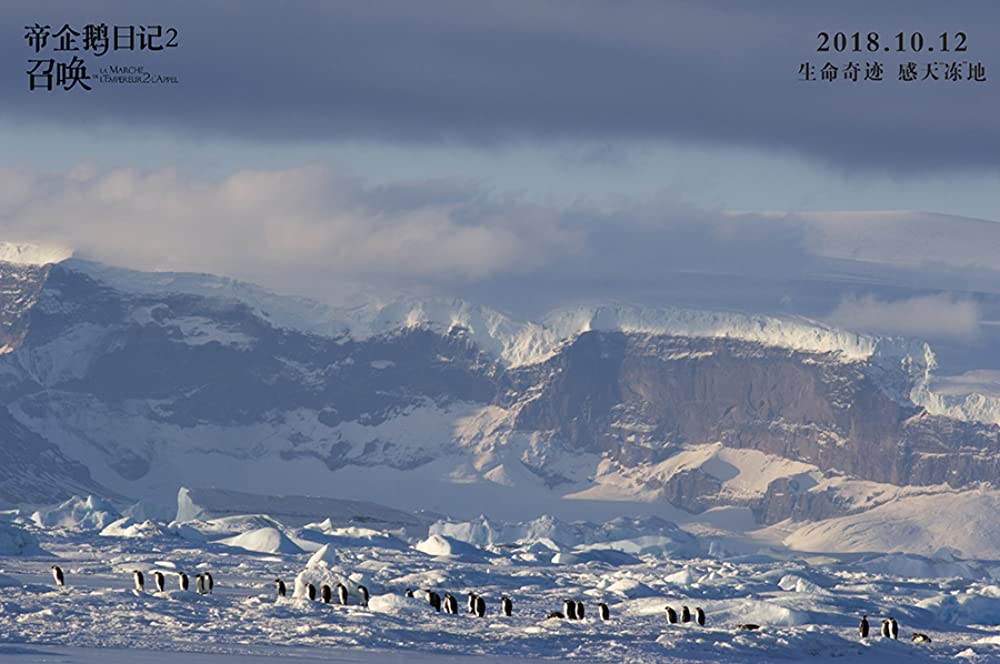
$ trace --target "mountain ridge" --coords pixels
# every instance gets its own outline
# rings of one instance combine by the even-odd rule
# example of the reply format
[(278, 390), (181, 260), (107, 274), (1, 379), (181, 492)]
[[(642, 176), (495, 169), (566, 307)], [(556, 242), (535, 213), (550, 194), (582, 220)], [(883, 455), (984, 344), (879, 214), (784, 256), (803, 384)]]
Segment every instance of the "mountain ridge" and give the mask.
[[(525, 322), (456, 299), (371, 305), (340, 326), (332, 308), (299, 298), (285, 299), (244, 282), (209, 275), (138, 273), (73, 259), (42, 267), (0, 264), (6, 315), (0, 321), (16, 340), (0, 359), (0, 394), (13, 421), (91, 473), (89, 490), (171, 503), (179, 486), (237, 488), (266, 483), (272, 493), (301, 493), (305, 482), (319, 495), (346, 496), (391, 481), (398, 503), (447, 513), (450, 505), (500, 500), (525, 511), (542, 501), (601, 500), (709, 515), (718, 508), (739, 508), (759, 523), (835, 517), (860, 509), (837, 477), (888, 486), (1000, 486), (997, 428), (928, 413), (918, 402), (934, 369), (934, 355), (925, 342), (853, 334), (800, 319), (623, 305), (583, 307), (559, 311), (539, 322)], [(679, 465), (669, 461), (708, 443), (734, 451)], [(764, 466), (782, 469), (762, 484), (751, 479)], [(40, 457), (19, 462), (35, 470), (49, 463)], [(280, 317), (297, 314), (301, 330)]]

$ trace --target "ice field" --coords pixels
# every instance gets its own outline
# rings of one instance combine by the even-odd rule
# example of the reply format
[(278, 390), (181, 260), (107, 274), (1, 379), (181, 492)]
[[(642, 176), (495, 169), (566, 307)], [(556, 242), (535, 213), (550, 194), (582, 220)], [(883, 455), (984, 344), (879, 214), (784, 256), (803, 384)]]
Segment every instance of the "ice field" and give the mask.
[[(76, 502), (71, 508), (30, 515), (8, 511), (0, 524), (0, 660), (16, 662), (168, 662), (172, 661), (249, 662), (282, 656), (294, 661), (374, 662), (574, 660), (583, 661), (1000, 661), (1000, 564), (891, 554), (825, 556), (783, 552), (731, 555), (716, 545), (710, 552), (691, 547), (697, 541), (663, 521), (640, 520), (574, 525), (543, 518), (527, 524), (436, 523), (420, 538), (324, 521), (291, 528), (259, 514), (179, 523), (136, 521), (101, 512), (99, 503)], [(350, 602), (344, 606), (305, 599), (305, 583), (347, 586)], [(458, 599), (458, 615), (434, 612), (420, 589), (450, 592)], [(667, 623), (665, 606), (705, 609), (706, 625)], [(583, 620), (545, 619), (550, 612), (562, 610), (564, 598), (580, 599), (587, 609)], [(483, 595), (488, 613), (482, 619), (467, 612), (466, 592)], [(899, 641), (879, 637), (880, 620), (891, 615), (899, 621)], [(210, 570), (215, 582), (212, 594), (195, 593), (195, 576)], [(859, 639), (856, 629), (861, 614), (868, 614), (872, 629), (869, 639)], [(57, 563), (65, 573), (66, 587), (55, 587), (50, 567)], [(513, 599), (513, 616), (500, 615), (500, 597)], [(369, 607), (361, 606), (357, 587), (363, 583), (371, 592)], [(132, 570), (145, 573), (144, 591), (134, 590)], [(158, 569), (165, 577), (165, 592), (156, 592), (153, 576)], [(275, 578), (287, 583), (288, 597), (276, 597)], [(598, 602), (610, 605), (610, 621), (598, 618)], [(911, 643), (912, 632), (929, 634), (932, 643)], [(179, 589), (180, 571), (192, 577), (189, 591)], [(741, 623), (759, 624), (757, 632), (737, 629)], [(415, 599), (403, 596), (406, 588), (417, 590)]]

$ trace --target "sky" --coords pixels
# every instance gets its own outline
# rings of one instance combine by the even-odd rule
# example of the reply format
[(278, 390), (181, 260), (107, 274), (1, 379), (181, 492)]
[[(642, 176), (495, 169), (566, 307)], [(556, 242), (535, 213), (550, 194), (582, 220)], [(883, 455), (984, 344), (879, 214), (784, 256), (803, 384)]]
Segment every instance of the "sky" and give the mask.
[[(972, 295), (997, 289), (1000, 205), (1000, 50), (990, 27), (1000, 25), (1000, 6), (993, 2), (803, 2), (787, 1), (407, 0), (274, 3), (225, 1), (153, 3), (100, 0), (85, 2), (4, 2), (0, 10), (0, 231), (12, 240), (64, 244), (86, 257), (139, 269), (195, 270), (227, 274), (285, 291), (333, 300), (347, 293), (410, 291), (466, 297), (532, 312), (580, 299), (607, 298), (771, 308), (802, 302), (795, 310), (881, 331), (911, 324), (916, 306), (936, 336), (942, 311), (955, 320), (954, 336), (962, 338), (985, 317)], [(175, 76), (177, 83), (120, 84), (92, 81), (93, 90), (28, 90), (30, 60), (76, 55), (54, 51), (55, 37), (37, 54), (24, 36), (34, 24), (82, 29), (88, 23), (176, 28), (178, 46), (157, 51), (79, 52), (93, 78), (112, 65), (140, 66), (151, 75)], [(882, 65), (884, 81), (801, 81), (800, 67), (827, 64)], [(820, 33), (859, 33), (863, 52), (818, 52)], [(850, 286), (821, 299), (802, 282), (848, 275)], [(986, 82), (943, 80), (946, 65), (956, 61), (965, 79), (972, 64), (984, 65)], [(929, 63), (942, 80), (899, 81), (899, 66), (911, 61), (923, 76)], [(941, 53), (943, 31), (953, 50), (964, 38), (967, 51)], [(726, 279), (691, 296), (693, 273), (699, 286)], [(898, 323), (871, 322), (887, 309)], [(924, 36), (924, 49), (913, 53), (914, 32)], [(878, 47), (869, 52), (868, 32), (878, 32)], [(908, 52), (895, 51), (900, 31)]]

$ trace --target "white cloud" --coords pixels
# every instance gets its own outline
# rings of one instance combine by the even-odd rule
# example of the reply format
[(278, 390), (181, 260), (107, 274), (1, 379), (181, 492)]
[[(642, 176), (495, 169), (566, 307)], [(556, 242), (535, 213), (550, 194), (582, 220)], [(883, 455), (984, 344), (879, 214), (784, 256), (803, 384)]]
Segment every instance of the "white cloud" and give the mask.
[(236, 275), (251, 279), (260, 274), (287, 271), (337, 278), (377, 279), (388, 276), (400, 282), (425, 279), (481, 279), (518, 265), (529, 269), (554, 249), (572, 245), (571, 233), (559, 231), (555, 213), (516, 205), (505, 211), (488, 205), (476, 210), (470, 200), (428, 182), (422, 197), (388, 187), (369, 189), (363, 183), (318, 166), (278, 171), (241, 171), (215, 181), (182, 175), (170, 169), (145, 172), (129, 168), (104, 170), (81, 164), (63, 175), (24, 169), (0, 169), (0, 226), (9, 240), (45, 242), (71, 246), (82, 256), (144, 270), (194, 270)]
[(976, 337), (980, 330), (980, 308), (974, 301), (961, 299), (948, 295), (927, 295), (889, 301), (868, 295), (843, 299), (828, 318), (832, 323), (852, 330), (897, 335), (912, 336), (924, 338), (952, 338), (968, 340)]
[[(939, 290), (1000, 292), (1000, 271), (992, 265), (1000, 239), (1000, 224), (912, 213), (773, 214), (712, 212), (686, 206), (667, 196), (603, 207), (580, 204), (561, 209), (498, 196), (478, 185), (460, 181), (414, 181), (375, 186), (320, 165), (280, 170), (242, 170), (220, 178), (202, 178), (167, 169), (104, 168), (85, 162), (59, 174), (28, 168), (0, 168), (0, 240), (72, 246), (80, 256), (139, 270), (201, 271), (237, 277), (274, 289), (330, 300), (354, 291), (359, 283), (376, 291), (451, 294), (524, 313), (581, 300), (619, 299), (723, 308), (772, 307), (784, 311), (790, 284), (821, 280), (823, 292), (802, 293), (810, 316), (828, 310), (860, 281)], [(932, 296), (888, 304), (871, 298), (845, 300), (834, 313), (839, 322), (870, 330), (927, 335), (974, 335), (979, 315), (974, 303)]]

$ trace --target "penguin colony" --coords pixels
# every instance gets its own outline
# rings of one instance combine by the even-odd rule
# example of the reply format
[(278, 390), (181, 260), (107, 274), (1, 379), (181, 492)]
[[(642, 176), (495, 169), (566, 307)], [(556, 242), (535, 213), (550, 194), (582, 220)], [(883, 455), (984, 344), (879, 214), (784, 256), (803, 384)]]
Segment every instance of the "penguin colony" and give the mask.
[[(706, 615), (702, 607), (696, 607), (693, 614), (688, 606), (683, 605), (679, 614), (672, 606), (665, 606), (667, 624), (694, 622), (703, 627), (706, 623)], [(584, 620), (586, 608), (581, 600), (565, 598), (563, 602), (563, 611), (553, 611), (546, 615), (546, 619)], [(429, 606), (440, 613), (443, 605), (446, 613), (458, 615), (458, 600), (449, 592), (445, 592), (443, 604), (441, 594), (425, 588), (424, 595)], [(467, 595), (468, 612), (478, 617), (484, 617), (486, 613), (485, 598), (470, 591)], [(899, 625), (895, 618), (891, 616), (881, 621), (881, 637), (898, 641)], [(214, 580), (209, 572), (196, 576), (196, 589), (199, 594), (210, 594), (214, 586)], [(868, 639), (870, 627), (867, 615), (863, 615), (857, 628), (860, 639)], [(513, 601), (505, 594), (500, 601), (502, 615), (508, 617), (513, 615)], [(141, 570), (132, 570), (134, 589), (143, 593), (145, 577)], [(52, 565), (51, 570), (57, 587), (65, 587), (65, 574), (58, 565)], [(336, 589), (339, 602), (343, 606), (348, 604), (348, 589), (343, 583), (338, 583)], [(357, 587), (360, 605), (367, 609), (370, 595), (368, 590), (363, 584)], [(165, 592), (165, 578), (162, 572), (155, 570), (153, 574), (157, 592)], [(599, 616), (602, 621), (610, 621), (610, 608), (605, 602), (597, 604)], [(332, 588), (324, 583), (321, 587), (321, 602), (328, 604), (332, 602)], [(931, 643), (932, 639), (926, 633), (912, 632), (911, 641), (917, 643)], [(287, 596), (287, 586), (281, 578), (275, 578), (277, 596), (283, 598)], [(183, 592), (189, 589), (189, 577), (183, 572), (177, 572), (179, 587)], [(305, 583), (305, 594), (311, 602), (316, 600), (316, 587), (311, 583)], [(740, 623), (736, 629), (748, 631), (760, 630), (761, 626), (753, 623)], [(416, 598), (413, 589), (407, 588), (404, 594), (406, 598)]]
[[(671, 606), (665, 607), (667, 623), (671, 624), (692, 622), (692, 614), (696, 623), (700, 626), (705, 626), (705, 613), (701, 607), (696, 607), (693, 615), (688, 605), (682, 606), (680, 614)], [(739, 629), (748, 629), (744, 625), (740, 625)], [(757, 628), (755, 626), (750, 629)]]
[[(198, 593), (206, 594), (211, 593), (214, 583), (210, 573), (206, 573), (196, 576)], [(133, 586), (136, 592), (145, 592), (145, 576), (141, 570), (132, 570)], [(153, 576), (155, 587), (155, 592), (161, 593), (165, 592), (166, 582), (166, 577), (160, 570), (153, 570)], [(50, 565), (55, 583), (59, 587), (65, 587), (65, 574), (59, 565)], [(179, 590), (185, 591), (189, 590), (189, 576), (183, 572), (177, 572)], [(279, 594), (284, 596), (285, 592), (284, 585), (281, 580), (277, 579)]]

